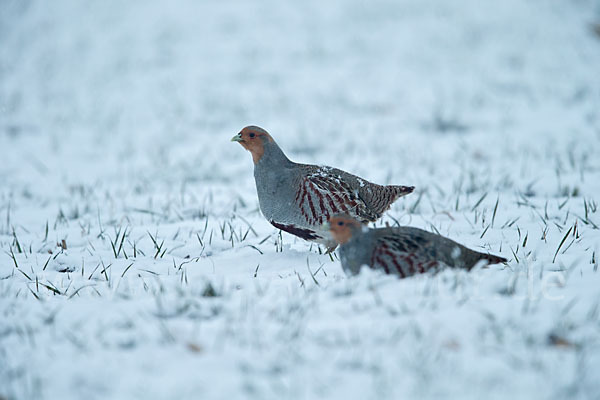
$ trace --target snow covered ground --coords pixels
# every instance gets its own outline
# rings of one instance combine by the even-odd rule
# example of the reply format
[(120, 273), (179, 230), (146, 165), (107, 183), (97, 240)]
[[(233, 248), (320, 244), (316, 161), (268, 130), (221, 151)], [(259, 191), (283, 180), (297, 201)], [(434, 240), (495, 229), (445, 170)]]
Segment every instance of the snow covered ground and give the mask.
[[(39, 1), (2, 0), (0, 8), (0, 399), (287, 399), (510, 398), (523, 399), (600, 398), (600, 156), (600, 37), (591, 26), (600, 21), (600, 3), (591, 0), (317, 1)], [(510, 263), (468, 273), (451, 271), (401, 280), (367, 271), (352, 279), (344, 276), (339, 261), (320, 254), (318, 248), (272, 228), (259, 214), (250, 155), (229, 139), (249, 123), (267, 128), (292, 160), (337, 166), (376, 182), (415, 185), (417, 192), (399, 201), (379, 224), (398, 222), (437, 231), (467, 245), (504, 255)]]

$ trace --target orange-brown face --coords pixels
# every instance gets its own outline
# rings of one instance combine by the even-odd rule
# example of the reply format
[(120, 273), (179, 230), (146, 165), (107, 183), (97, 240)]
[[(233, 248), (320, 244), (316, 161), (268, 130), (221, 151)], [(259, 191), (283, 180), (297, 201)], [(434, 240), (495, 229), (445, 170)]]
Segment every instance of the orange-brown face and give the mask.
[(273, 141), (272, 137), (263, 129), (256, 126), (248, 126), (244, 128), (235, 136), (231, 140), (239, 143), (247, 150), (251, 153), (255, 164), (261, 159), (264, 154), (264, 143)]
[(346, 215), (337, 215), (329, 218), (329, 229), (335, 241), (339, 244), (345, 244), (351, 239), (353, 234), (357, 229), (361, 229), (361, 223), (358, 221)]

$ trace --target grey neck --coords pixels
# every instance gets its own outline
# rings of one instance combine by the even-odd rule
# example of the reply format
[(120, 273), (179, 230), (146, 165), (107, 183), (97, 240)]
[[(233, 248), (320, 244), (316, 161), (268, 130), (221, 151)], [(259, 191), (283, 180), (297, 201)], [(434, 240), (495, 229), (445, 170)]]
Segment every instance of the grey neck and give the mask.
[(256, 165), (255, 168), (266, 166), (283, 167), (292, 163), (283, 152), (278, 145), (274, 142), (267, 141), (264, 144), (264, 154)]

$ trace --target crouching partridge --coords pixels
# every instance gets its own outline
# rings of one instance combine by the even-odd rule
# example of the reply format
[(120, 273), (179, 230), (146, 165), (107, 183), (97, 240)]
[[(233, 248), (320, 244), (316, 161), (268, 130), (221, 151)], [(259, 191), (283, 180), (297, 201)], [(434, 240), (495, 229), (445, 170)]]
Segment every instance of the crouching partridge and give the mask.
[(329, 223), (324, 225), (330, 229), (333, 237), (340, 246), (339, 253), (344, 271), (348, 274), (357, 274), (363, 264), (375, 269), (380, 269), (389, 274), (395, 274), (402, 278), (440, 268), (442, 265), (469, 270), (481, 261), (487, 264), (503, 263), (507, 261), (505, 258), (489, 254), (481, 253), (467, 248), (445, 237), (413, 227), (394, 227), (370, 229), (349, 215), (339, 214), (330, 218)]
[(356, 176), (335, 168), (295, 163), (288, 159), (269, 133), (257, 126), (248, 126), (231, 139), (240, 144), (251, 153), (254, 164), (254, 174), (260, 209), (267, 220), (275, 227), (306, 240), (313, 241), (324, 244), (330, 252), (338, 246), (327, 229), (323, 229), (323, 224), (334, 214), (343, 212), (362, 222), (376, 221), (399, 198), (414, 191), (414, 186), (384, 186), (375, 184)]

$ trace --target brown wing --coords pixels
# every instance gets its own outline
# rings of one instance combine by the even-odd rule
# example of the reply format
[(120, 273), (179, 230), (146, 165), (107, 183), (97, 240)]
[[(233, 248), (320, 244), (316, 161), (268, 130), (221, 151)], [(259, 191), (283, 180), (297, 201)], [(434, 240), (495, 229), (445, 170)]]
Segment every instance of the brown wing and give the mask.
[(396, 273), (403, 277), (425, 272), (439, 267), (441, 263), (450, 267), (470, 270), (480, 261), (484, 260), (490, 263), (507, 262), (504, 258), (471, 250), (452, 240), (417, 228), (409, 227), (401, 228), (386, 228), (378, 230), (378, 236), (376, 242), (376, 247), (373, 253), (372, 266), (383, 269), (388, 273)]
[(423, 273), (438, 267), (439, 263), (434, 254), (430, 254), (428, 247), (427, 239), (423, 237), (410, 237), (391, 233), (378, 238), (372, 255), (371, 264), (375, 269), (382, 269), (389, 274), (396, 274), (403, 278), (409, 276), (419, 273)]
[(374, 221), (378, 218), (377, 214), (371, 210), (361, 198), (359, 192), (337, 175), (325, 173), (323, 169), (318, 171), (319, 172), (308, 174), (302, 177), (299, 189), (296, 196), (296, 203), (300, 208), (302, 214), (310, 225), (321, 224), (327, 221), (330, 216), (339, 213), (346, 213), (362, 222)]

